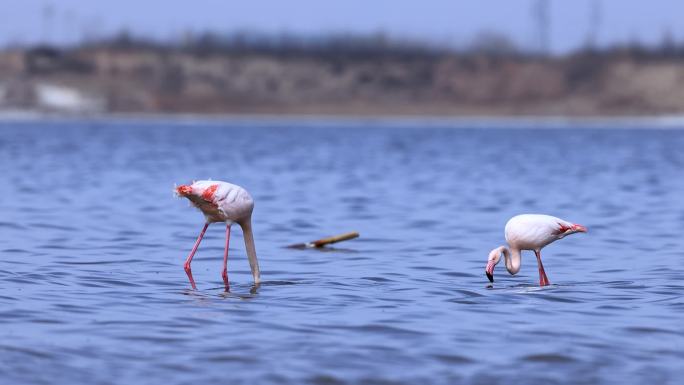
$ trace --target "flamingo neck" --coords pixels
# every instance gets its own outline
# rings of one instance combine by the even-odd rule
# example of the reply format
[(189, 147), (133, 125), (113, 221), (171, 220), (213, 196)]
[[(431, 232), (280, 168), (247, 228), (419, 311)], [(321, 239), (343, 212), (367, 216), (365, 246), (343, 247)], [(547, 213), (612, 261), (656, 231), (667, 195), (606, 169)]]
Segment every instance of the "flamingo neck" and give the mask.
[(513, 248), (509, 249), (503, 246), (502, 247), (502, 252), (504, 256), (506, 268), (509, 273), (513, 275), (517, 274), (519, 272), (521, 265), (521, 252), (518, 248)]
[(242, 221), (238, 222), (241, 227), (243, 231), (243, 235), (247, 254), (255, 285), (260, 283), (260, 273), (259, 266), (256, 253), (255, 244), (253, 235), (251, 223), (251, 217), (249, 217)]

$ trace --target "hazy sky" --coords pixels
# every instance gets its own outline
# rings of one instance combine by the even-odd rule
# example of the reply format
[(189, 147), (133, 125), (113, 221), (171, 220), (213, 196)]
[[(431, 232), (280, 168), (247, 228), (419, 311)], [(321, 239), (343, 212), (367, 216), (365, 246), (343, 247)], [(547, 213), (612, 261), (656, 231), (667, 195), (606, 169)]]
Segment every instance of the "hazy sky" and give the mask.
[[(498, 31), (504, 33), (521, 46), (532, 47), (536, 41), (537, 24), (532, 17), (532, 5), (535, 0), (350, 0), (336, 1), (314, 0), (40, 0), (0, 0), (0, 44), (36, 42), (46, 38), (53, 42), (71, 42), (85, 36), (101, 36), (126, 28), (139, 34), (147, 34), (160, 38), (178, 37), (186, 30), (200, 31), (205, 30), (223, 31), (248, 30), (271, 32), (319, 33), (349, 31), (361, 33), (383, 31), (393, 35), (418, 38), (463, 45), (480, 31)], [(665, 31), (670, 31), (675, 39), (684, 41), (684, 0), (548, 0), (550, 4), (550, 45), (554, 52), (565, 52), (583, 44), (587, 39), (594, 2), (600, 4), (598, 39), (599, 44), (638, 40), (646, 43), (660, 41)]]

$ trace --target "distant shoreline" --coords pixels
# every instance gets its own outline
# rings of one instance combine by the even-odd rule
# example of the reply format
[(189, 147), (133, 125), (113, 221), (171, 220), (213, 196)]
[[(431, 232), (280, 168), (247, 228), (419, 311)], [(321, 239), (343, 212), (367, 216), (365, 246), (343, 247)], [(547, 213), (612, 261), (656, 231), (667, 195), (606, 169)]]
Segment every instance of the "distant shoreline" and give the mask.
[(467, 121), (494, 121), (555, 122), (562, 120), (627, 122), (650, 120), (660, 122), (665, 115), (668, 122), (684, 113), (684, 53), (664, 51), (616, 50), (579, 53), (565, 57), (528, 56), (511, 54), (444, 52), (436, 55), (420, 51), (376, 51), (348, 52), (329, 46), (323, 53), (315, 49), (279, 52), (273, 50), (200, 52), (189, 49), (140, 45), (122, 46), (102, 44), (68, 49), (45, 47), (0, 51), (0, 111), (34, 111), (81, 116), (186, 116), (219, 119), (250, 116), (307, 117), (334, 119), (405, 119)]
[(295, 114), (205, 114), (183, 113), (112, 113), (78, 114), (51, 113), (32, 111), (0, 111), (0, 123), (4, 124), (14, 122), (67, 122), (71, 121), (165, 123), (178, 125), (193, 124), (222, 124), (226, 123), (239, 124), (263, 123), (271, 125), (289, 125), (296, 123), (308, 126), (360, 125), (373, 126), (413, 126), (471, 128), (593, 128), (613, 129), (630, 128), (634, 129), (647, 128), (659, 128), (684, 129), (684, 115), (622, 116), (562, 116), (528, 115), (495, 116), (479, 115), (409, 115)]

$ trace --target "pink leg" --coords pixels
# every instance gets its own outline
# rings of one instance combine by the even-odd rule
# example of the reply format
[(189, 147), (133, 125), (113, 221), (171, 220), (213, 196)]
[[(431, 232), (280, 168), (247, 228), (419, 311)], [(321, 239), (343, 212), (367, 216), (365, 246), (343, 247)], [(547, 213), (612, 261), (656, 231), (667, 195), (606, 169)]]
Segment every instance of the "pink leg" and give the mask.
[(185, 262), (184, 267), (186, 273), (188, 277), (191, 284), (192, 288), (196, 290), (196, 286), (192, 275), (191, 268), (191, 262), (207, 229), (209, 224), (207, 222), (203, 228), (196, 241), (190, 253)]
[(535, 254), (537, 258), (539, 271), (540, 286), (545, 286), (550, 285), (550, 283), (544, 269), (541, 258), (541, 254), (540, 251), (535, 250)]
[(226, 293), (230, 290), (228, 278), (227, 271), (227, 264), (229, 247), (230, 233), (230, 224), (227, 224), (226, 231), (226, 241), (223, 261), (223, 265), (222, 276), (225, 286)]

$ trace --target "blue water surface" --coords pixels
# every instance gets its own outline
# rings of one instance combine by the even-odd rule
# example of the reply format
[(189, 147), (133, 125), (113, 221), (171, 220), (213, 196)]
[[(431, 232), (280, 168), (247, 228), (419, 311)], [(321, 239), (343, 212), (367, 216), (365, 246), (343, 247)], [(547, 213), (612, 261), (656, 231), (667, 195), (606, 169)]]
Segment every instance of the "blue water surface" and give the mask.
[[(0, 371), (3, 384), (468, 384), (599, 383), (679, 384), (684, 374), (684, 130), (652, 128), (614, 129), (607, 123), (595, 127), (568, 125), (549, 130), (531, 123), (521, 125), (408, 122), (305, 120), (127, 120), (3, 121), (0, 125)], [(253, 287), (239, 226), (233, 228), (229, 264), (232, 292), (225, 293), (220, 276), (225, 230), (220, 224), (211, 225), (192, 265), (198, 290), (191, 290), (182, 264), (203, 224), (202, 214), (172, 194), (174, 185), (207, 178), (230, 181), (248, 189), (256, 201), (253, 222), (264, 284)], [(541, 255), (552, 286), (539, 288), (534, 254), (524, 253), (521, 273), (510, 277), (500, 265), (492, 287), (483, 273), (488, 251), (503, 243), (503, 226), (512, 215), (529, 212), (549, 213), (589, 227), (589, 233), (570, 236), (545, 248)], [(354, 230), (362, 236), (324, 251), (288, 249), (282, 246)]]

